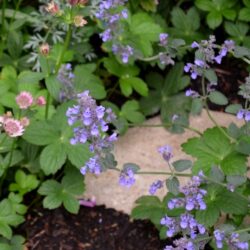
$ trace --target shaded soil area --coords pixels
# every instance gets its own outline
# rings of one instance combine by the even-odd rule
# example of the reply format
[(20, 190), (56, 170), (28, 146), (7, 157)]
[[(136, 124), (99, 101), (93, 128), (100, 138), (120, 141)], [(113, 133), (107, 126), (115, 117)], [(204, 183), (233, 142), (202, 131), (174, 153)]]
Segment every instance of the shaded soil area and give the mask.
[(74, 215), (70, 214), (62, 208), (54, 210), (45, 210), (43, 209), (35, 211), (28, 215), (26, 221), (19, 230), (27, 239), (27, 243), (26, 245), (28, 250), (135, 250), (139, 249), (146, 250), (159, 250), (164, 248), (170, 242), (164, 241), (160, 241), (158, 237), (158, 232), (150, 222), (144, 221), (130, 221), (129, 216), (113, 209), (107, 209), (103, 206), (97, 206), (93, 208), (81, 207), (78, 215)]

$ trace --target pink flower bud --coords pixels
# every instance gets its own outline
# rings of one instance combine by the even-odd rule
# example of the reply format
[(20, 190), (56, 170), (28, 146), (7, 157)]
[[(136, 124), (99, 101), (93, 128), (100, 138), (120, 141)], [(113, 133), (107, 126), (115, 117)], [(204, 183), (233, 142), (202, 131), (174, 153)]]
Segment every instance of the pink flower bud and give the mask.
[(43, 43), (45, 44), (42, 44), (39, 48), (40, 53), (45, 56), (47, 56), (49, 54), (50, 48), (48, 43)]
[(26, 117), (24, 117), (20, 119), (20, 122), (23, 127), (25, 127), (29, 126), (30, 122), (30, 120)]
[(25, 109), (29, 108), (32, 104), (33, 102), (33, 98), (31, 94), (31, 93), (24, 91), (22, 91), (16, 98), (16, 102), (20, 109)]
[(74, 17), (74, 23), (76, 27), (82, 27), (87, 24), (87, 21), (81, 16), (78, 15)]
[(46, 105), (46, 101), (44, 97), (43, 96), (39, 96), (36, 100), (36, 104), (39, 106), (43, 106)]
[(49, 3), (48, 4), (45, 8), (46, 11), (53, 15), (55, 15), (59, 13), (60, 12), (59, 7), (57, 4), (52, 1)]

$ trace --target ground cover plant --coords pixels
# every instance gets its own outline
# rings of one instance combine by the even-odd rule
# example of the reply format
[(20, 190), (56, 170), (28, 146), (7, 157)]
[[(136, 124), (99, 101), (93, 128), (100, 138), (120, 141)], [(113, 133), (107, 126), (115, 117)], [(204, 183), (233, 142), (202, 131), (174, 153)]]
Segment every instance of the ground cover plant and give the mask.
[[(10, 2), (3, 0), (1, 11), (1, 30), (0, 63), (1, 67), (0, 90), (0, 195), (0, 245), (1, 249), (22, 249), (25, 239), (13, 233), (13, 229), (24, 222), (26, 213), (42, 203), (44, 208), (53, 209), (63, 206), (68, 212), (77, 214), (81, 205), (91, 205), (91, 201), (79, 201), (77, 197), (84, 192), (84, 176), (87, 172), (98, 175), (105, 171), (120, 171), (119, 185), (130, 187), (136, 185), (134, 175), (139, 174), (160, 174), (140, 171), (140, 167), (133, 163), (127, 163), (120, 170), (112, 152), (116, 140), (131, 126), (138, 126), (148, 117), (160, 114), (163, 127), (175, 133), (182, 133), (186, 128), (198, 134), (182, 145), (183, 151), (195, 158), (194, 162), (183, 159), (173, 162), (171, 145), (163, 145), (159, 151), (171, 171), (159, 173), (166, 177), (155, 181), (149, 189), (150, 196), (139, 198), (132, 213), (133, 218), (152, 220), (159, 232), (162, 239), (175, 237), (164, 249), (204, 249), (209, 245), (214, 249), (249, 249), (249, 194), (248, 159), (250, 152), (249, 122), (250, 118), (250, 76), (246, 77), (239, 90), (239, 103), (230, 103), (225, 95), (218, 90), (219, 83), (214, 67), (228, 58), (244, 62), (246, 73), (250, 62), (248, 26), (249, 1), (193, 1), (169, 1), (141, 0), (132, 1), (120, 0), (96, 0), (40, 1), (29, 4), (21, 0)], [(212, 103), (221, 106), (229, 113), (244, 121), (244, 125), (239, 127), (232, 123), (228, 128), (222, 127), (210, 114), (208, 106)], [(215, 126), (203, 132), (189, 126), (189, 114), (198, 115), (204, 109)], [(165, 184), (169, 191), (163, 200), (153, 196)], [(190, 177), (188, 184), (180, 188), (178, 176)], [(190, 88), (191, 81), (200, 86), (195, 90)]]

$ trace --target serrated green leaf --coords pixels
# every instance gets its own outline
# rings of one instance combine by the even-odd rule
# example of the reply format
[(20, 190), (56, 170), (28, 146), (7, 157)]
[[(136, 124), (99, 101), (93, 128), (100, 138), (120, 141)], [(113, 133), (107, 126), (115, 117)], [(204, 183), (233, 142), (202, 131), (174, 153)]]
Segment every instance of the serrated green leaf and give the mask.
[(66, 148), (67, 155), (72, 164), (78, 168), (82, 167), (85, 163), (91, 156), (92, 155), (89, 150), (89, 146), (87, 144), (81, 145), (83, 144), (75, 145), (68, 144)]
[(201, 210), (196, 212), (196, 218), (199, 223), (207, 227), (211, 227), (211, 226), (215, 225), (220, 216), (220, 211), (216, 204), (212, 203), (213, 204), (208, 203), (207, 206), (206, 210)]
[(67, 193), (64, 193), (63, 196), (63, 204), (66, 210), (68, 210), (70, 213), (77, 214), (79, 210), (80, 206), (79, 202), (76, 198), (71, 195)]
[(217, 83), (218, 79), (216, 74), (214, 70), (212, 69), (206, 69), (204, 74), (207, 80), (211, 83)]
[(239, 13), (239, 20), (245, 21), (248, 22), (250, 21), (250, 8), (242, 8)]
[(47, 145), (52, 143), (59, 139), (60, 135), (58, 129), (53, 126), (46, 121), (33, 121), (27, 128), (23, 136), (24, 139), (29, 142), (36, 145)]
[(221, 13), (217, 11), (212, 11), (214, 12), (210, 12), (207, 16), (207, 20), (206, 18), (209, 27), (212, 29), (214, 29), (218, 27), (222, 22), (223, 19)]
[(12, 231), (10, 226), (7, 225), (7, 224), (0, 221), (0, 234), (6, 238), (9, 239), (11, 239), (12, 235)]
[(224, 173), (229, 175), (242, 174), (245, 170), (245, 165), (246, 157), (243, 155), (234, 151), (234, 146), (222, 133), (218, 128), (214, 128), (206, 130), (201, 138), (195, 138), (189, 139), (186, 143), (182, 144), (182, 147), (185, 152), (197, 158), (196, 162), (194, 163), (193, 170), (194, 173), (198, 173), (202, 169), (205, 173), (209, 173), (210, 169), (214, 166), (220, 166)]
[(159, 39), (159, 35), (162, 31), (161, 27), (158, 24), (154, 23), (154, 21), (150, 16), (145, 13), (138, 13), (134, 15), (133, 15), (131, 19), (131, 23), (130, 28), (131, 31), (134, 35), (143, 36), (144, 39), (150, 41), (156, 41)]
[(196, 0), (195, 3), (196, 6), (200, 9), (204, 11), (212, 11), (214, 9), (214, 5), (212, 1), (208, 0)]
[(172, 163), (172, 164), (175, 170), (179, 172), (185, 171), (186, 170), (192, 168), (192, 161), (188, 160), (179, 160)]
[(43, 204), (44, 208), (53, 209), (57, 208), (61, 206), (62, 202), (61, 198), (57, 196), (59, 195), (55, 194), (52, 194), (47, 196), (46, 196), (43, 201)]
[(139, 112), (139, 103), (137, 101), (133, 100), (132, 101), (128, 101), (122, 106), (121, 110), (120, 115), (124, 117), (129, 121), (133, 123), (139, 123), (143, 122), (145, 118), (142, 113)]
[(180, 186), (179, 180), (175, 177), (171, 177), (166, 180), (166, 184), (168, 191), (175, 195), (178, 195), (179, 193), (179, 184)]
[(217, 205), (223, 212), (233, 214), (244, 214), (247, 212), (248, 206), (248, 201), (241, 196), (240, 196), (235, 192), (231, 192), (225, 189), (223, 189), (218, 195), (216, 199), (216, 203)]
[(225, 29), (228, 34), (234, 37), (242, 37), (246, 36), (247, 33), (249, 29), (249, 26), (246, 24), (242, 22), (237, 22), (236, 24), (232, 22), (226, 22), (225, 25)]
[(53, 174), (57, 172), (62, 166), (65, 163), (66, 159), (66, 149), (65, 145), (60, 143), (61, 142), (56, 142), (54, 143), (49, 145), (44, 148), (41, 154), (40, 159), (40, 164), (42, 169), (46, 175)]
[(38, 84), (40, 80), (42, 80), (44, 78), (44, 74), (43, 73), (28, 71), (22, 71), (18, 76), (18, 83), (21, 84), (25, 83), (32, 84)]
[(209, 95), (208, 97), (211, 102), (216, 104), (219, 105), (226, 105), (228, 104), (228, 100), (226, 96), (220, 92), (218, 91), (212, 91)]
[(71, 168), (71, 169), (68, 170), (62, 180), (62, 185), (65, 191), (66, 191), (71, 194), (76, 195), (82, 195), (84, 188), (83, 178), (80, 172), (76, 169)]
[(138, 93), (143, 96), (147, 96), (148, 94), (148, 89), (147, 85), (142, 79), (135, 77), (129, 77), (127, 78), (121, 79), (120, 82), (121, 85), (130, 86)]

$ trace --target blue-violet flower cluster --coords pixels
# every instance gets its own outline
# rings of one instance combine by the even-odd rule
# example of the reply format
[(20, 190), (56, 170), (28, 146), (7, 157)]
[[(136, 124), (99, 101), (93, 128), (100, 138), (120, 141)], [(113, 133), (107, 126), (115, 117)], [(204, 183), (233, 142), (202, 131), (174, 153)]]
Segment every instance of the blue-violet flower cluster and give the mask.
[(105, 30), (100, 34), (100, 36), (104, 42), (112, 41), (112, 50), (114, 54), (118, 55), (121, 59), (123, 63), (128, 63), (129, 57), (134, 54), (134, 50), (130, 45), (126, 44), (122, 44), (119, 39), (123, 32), (122, 26), (120, 22), (121, 19), (128, 19), (128, 10), (125, 8), (121, 8), (128, 0), (104, 0), (99, 4), (99, 9), (96, 13), (96, 17), (101, 21), (103, 25)]
[(74, 132), (74, 137), (70, 141), (71, 144), (81, 143), (83, 144), (88, 141), (91, 145), (89, 147), (90, 151), (94, 153), (94, 157), (90, 158), (88, 162), (81, 168), (81, 172), (84, 176), (88, 171), (95, 174), (99, 174), (104, 170), (102, 162), (104, 162), (106, 157), (110, 152), (113, 148), (113, 142), (117, 139), (117, 135), (118, 134), (114, 133), (108, 137), (105, 132), (107, 132), (109, 128), (108, 124), (115, 120), (116, 117), (110, 108), (106, 109), (102, 106), (97, 106), (96, 101), (89, 95), (89, 91), (85, 91), (82, 93), (77, 95), (78, 100), (78, 104), (71, 108), (68, 108), (66, 115), (68, 119), (68, 124), (71, 126), (76, 125), (73, 130)]
[(221, 249), (222, 247), (223, 249), (224, 242), (228, 245), (230, 249), (236, 250), (240, 249), (241, 250), (245, 250), (249, 249), (249, 244), (246, 242), (240, 241), (239, 236), (239, 234), (234, 232), (229, 235), (228, 235), (223, 231), (217, 229), (217, 230), (214, 231), (214, 235), (217, 248)]
[(191, 79), (195, 79), (203, 74), (204, 69), (208, 69), (210, 67), (209, 64), (217, 63), (220, 64), (222, 60), (222, 58), (226, 56), (229, 51), (233, 51), (235, 47), (235, 43), (231, 40), (226, 40), (222, 45), (220, 48), (218, 55), (215, 54), (215, 49), (219, 48), (218, 47), (215, 43), (215, 36), (211, 36), (210, 35), (209, 40), (202, 40), (201, 43), (193, 42), (191, 46), (193, 48), (197, 48), (197, 49), (196, 53), (197, 57), (194, 62), (194, 64), (192, 63), (187, 63), (184, 68), (184, 71), (191, 74)]

